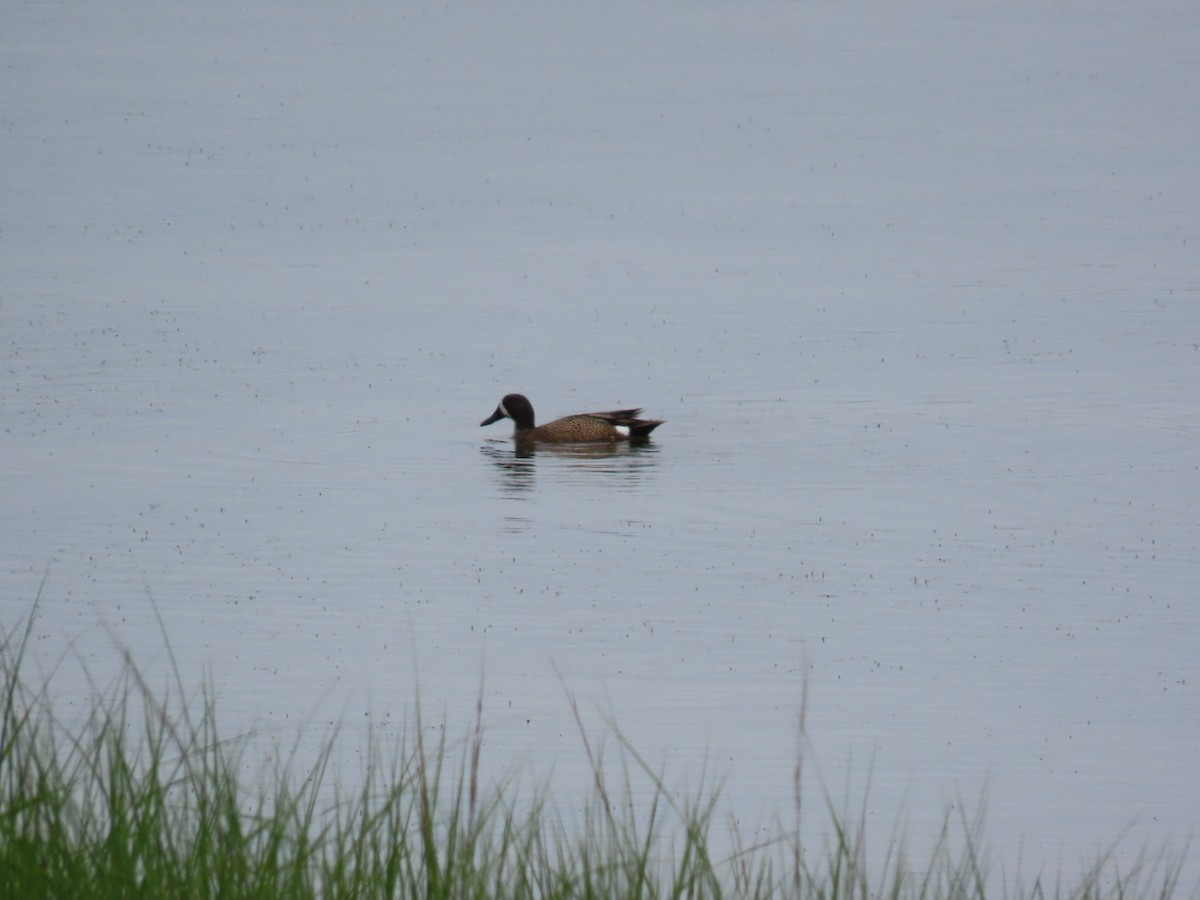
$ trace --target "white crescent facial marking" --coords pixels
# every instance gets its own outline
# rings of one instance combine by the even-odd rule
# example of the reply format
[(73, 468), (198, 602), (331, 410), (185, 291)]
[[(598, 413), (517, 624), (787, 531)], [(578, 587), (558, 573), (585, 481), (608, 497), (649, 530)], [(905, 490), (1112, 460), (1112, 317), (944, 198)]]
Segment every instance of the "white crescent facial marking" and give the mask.
[(502, 400), (499, 406), (500, 410), (504, 416), (512, 418), (507, 411)]

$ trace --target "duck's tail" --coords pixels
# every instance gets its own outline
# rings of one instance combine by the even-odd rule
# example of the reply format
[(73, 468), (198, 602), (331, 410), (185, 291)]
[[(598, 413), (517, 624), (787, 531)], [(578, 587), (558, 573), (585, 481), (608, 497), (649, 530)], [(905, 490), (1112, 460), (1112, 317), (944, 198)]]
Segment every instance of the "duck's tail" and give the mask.
[(647, 438), (655, 428), (662, 424), (664, 420), (646, 420), (638, 417), (642, 410), (641, 408), (628, 409), (594, 413), (587, 415), (602, 419), (612, 425), (627, 428), (629, 439)]

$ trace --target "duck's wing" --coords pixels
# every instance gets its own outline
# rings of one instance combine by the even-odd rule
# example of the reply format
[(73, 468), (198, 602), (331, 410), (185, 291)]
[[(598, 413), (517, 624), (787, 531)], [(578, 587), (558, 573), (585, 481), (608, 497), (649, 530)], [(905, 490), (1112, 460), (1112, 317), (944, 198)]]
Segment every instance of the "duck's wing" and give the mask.
[(589, 417), (600, 419), (614, 425), (628, 425), (640, 421), (638, 417), (643, 408), (633, 408), (631, 409), (616, 410), (603, 412), (595, 412), (582, 414)]

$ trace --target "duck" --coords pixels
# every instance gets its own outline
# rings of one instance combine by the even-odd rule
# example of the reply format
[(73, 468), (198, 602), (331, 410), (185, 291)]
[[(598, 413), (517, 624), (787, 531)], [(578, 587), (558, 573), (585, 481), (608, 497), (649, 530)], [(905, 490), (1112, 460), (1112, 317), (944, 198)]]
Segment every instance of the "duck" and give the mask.
[(504, 396), (493, 413), (479, 424), (483, 427), (507, 417), (514, 421), (514, 438), (519, 442), (576, 443), (615, 443), (619, 441), (639, 441), (647, 439), (655, 428), (662, 424), (664, 420), (640, 419), (641, 408), (617, 410), (569, 415), (536, 427), (533, 405), (524, 395), (512, 393)]

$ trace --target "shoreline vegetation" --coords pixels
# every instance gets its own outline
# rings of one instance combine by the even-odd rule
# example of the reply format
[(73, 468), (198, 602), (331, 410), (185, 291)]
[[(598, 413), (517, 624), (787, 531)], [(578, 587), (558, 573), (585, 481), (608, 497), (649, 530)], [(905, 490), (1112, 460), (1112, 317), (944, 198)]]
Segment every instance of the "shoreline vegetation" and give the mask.
[(123, 675), (95, 696), (82, 722), (68, 723), (56, 714), (47, 688), (22, 682), (21, 673), (37, 605), (23, 627), (0, 637), (0, 896), (17, 898), (385, 898), (775, 898), (933, 900), (995, 896), (1039, 898), (1165, 898), (1200, 895), (1199, 889), (1179, 884), (1185, 855), (1145, 854), (1129, 868), (1119, 866), (1111, 849), (1078, 875), (1039, 875), (1021, 884), (989, 867), (981, 818), (947, 813), (931, 854), (914, 865), (899, 848), (877, 866), (867, 865), (865, 818), (839, 811), (827, 795), (819, 801), (826, 839), (819, 849), (802, 846), (798, 838), (801, 815), (803, 752), (798, 750), (793, 792), (794, 827), (779, 824), (768, 838), (748, 845), (731, 825), (732, 851), (712, 849), (719, 790), (705, 790), (681, 800), (617, 729), (618, 773), (587, 734), (573, 697), (567, 694), (593, 774), (589, 798), (580, 806), (561, 810), (544, 789), (522, 790), (515, 775), (483, 785), (483, 705), (480, 697), (473, 728), (458, 742), (428, 741), (417, 710), (417, 725), (392, 751), (370, 742), (361, 784), (345, 790), (331, 767), (337, 734), (325, 741), (314, 766), (301, 768), (286, 756), (249, 784), (245, 778), (247, 741), (221, 738), (212, 692), (204, 685), (190, 702), (175, 666), (173, 688), (153, 691), (126, 651)]

